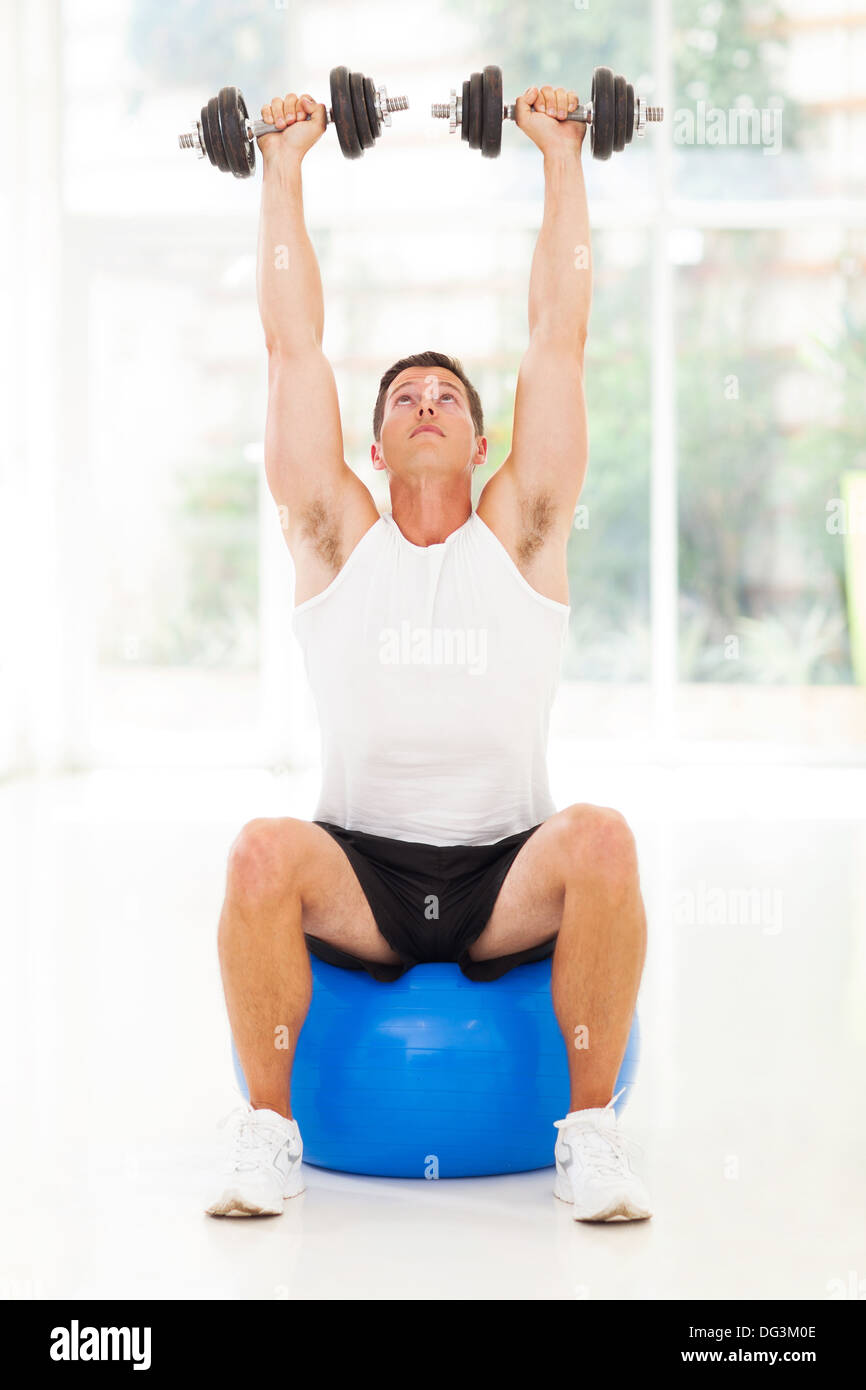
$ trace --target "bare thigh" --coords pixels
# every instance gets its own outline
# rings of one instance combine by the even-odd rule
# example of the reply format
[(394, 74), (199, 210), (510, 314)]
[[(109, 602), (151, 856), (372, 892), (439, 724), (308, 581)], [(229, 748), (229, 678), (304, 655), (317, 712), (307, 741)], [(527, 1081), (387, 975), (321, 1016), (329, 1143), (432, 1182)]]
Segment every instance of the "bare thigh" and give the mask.
[(565, 887), (558, 850), (558, 828), (555, 816), (539, 827), (520, 849), (505, 878), (486, 926), (469, 950), (469, 958), (480, 961), (514, 953), (545, 942), (556, 936), (561, 925)]
[(383, 963), (398, 963), (400, 959), (380, 933), (357, 877), (344, 851), (327, 832), (313, 823), (287, 818), (273, 823), (273, 832), (278, 842), (284, 837), (286, 858), (299, 866), (302, 895), (302, 930), (362, 959)]

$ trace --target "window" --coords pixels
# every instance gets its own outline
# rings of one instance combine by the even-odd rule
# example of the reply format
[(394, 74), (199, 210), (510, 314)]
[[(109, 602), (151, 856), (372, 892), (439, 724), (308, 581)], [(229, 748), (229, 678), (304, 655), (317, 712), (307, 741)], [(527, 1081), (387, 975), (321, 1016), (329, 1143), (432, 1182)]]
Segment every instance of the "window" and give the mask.
[[(691, 0), (538, 6), (530, 0), (439, 1), (420, 50), (415, 29), (393, 24), (397, 4), (260, 5), (259, 0), (66, 0), (56, 33), (42, 8), (19, 5), (4, 18), (16, 109), (31, 109), (59, 74), (58, 100), (43, 118), (44, 161), (15, 150), (19, 200), (0, 221), (7, 257), (26, 244), (19, 283), (4, 290), (25, 329), (4, 379), (11, 419), (4, 485), (22, 522), (4, 545), (7, 590), (31, 566), (6, 653), (6, 765), (39, 743), (56, 761), (315, 760), (314, 731), (299, 658), (289, 635), (292, 574), (261, 471), (266, 369), (253, 289), (258, 183), (232, 180), (177, 148), (177, 134), (224, 82), (242, 86), (252, 109), (287, 84), (326, 97), (329, 65), (346, 60), (412, 100), (363, 160), (344, 161), (329, 131), (305, 167), (305, 209), (326, 285), (326, 350), (337, 372), (348, 459), (384, 504), (383, 478), (370, 469), (371, 416), (380, 374), (401, 354), (434, 346), (461, 357), (484, 402), (493, 466), (508, 453), (516, 374), (525, 345), (529, 266), (541, 213), (544, 177), (537, 151), (509, 125), (499, 161), (482, 160), (428, 110), (488, 60), (501, 64), (508, 101), (541, 77), (587, 94), (595, 64), (624, 72), (645, 98), (665, 103), (665, 124), (603, 165), (586, 156), (596, 274), (587, 368), (591, 463), (569, 550), (573, 618), (554, 730), (561, 739), (633, 740), (684, 757), (714, 741), (824, 758), (863, 745), (866, 668), (864, 380), (866, 201), (866, 15), (845, 3)], [(23, 671), (44, 693), (29, 703)]]

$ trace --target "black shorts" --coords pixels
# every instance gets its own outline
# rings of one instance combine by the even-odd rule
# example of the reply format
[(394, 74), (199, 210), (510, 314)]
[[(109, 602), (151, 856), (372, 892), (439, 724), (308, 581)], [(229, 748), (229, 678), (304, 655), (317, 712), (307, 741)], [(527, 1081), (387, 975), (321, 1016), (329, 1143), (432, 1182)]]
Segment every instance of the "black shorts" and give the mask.
[(467, 952), (487, 925), (500, 889), (516, 855), (538, 825), (487, 846), (441, 846), (390, 839), (316, 821), (343, 849), (358, 879), (381, 935), (400, 958), (400, 964), (369, 963), (317, 937), (304, 933), (310, 952), (328, 963), (347, 969), (362, 969), (381, 982), (393, 982), (416, 964), (434, 961), (456, 961), (464, 975), (476, 981), (494, 981), (515, 966), (552, 956), (556, 935), (541, 944), (513, 954), (484, 961), (471, 961)]

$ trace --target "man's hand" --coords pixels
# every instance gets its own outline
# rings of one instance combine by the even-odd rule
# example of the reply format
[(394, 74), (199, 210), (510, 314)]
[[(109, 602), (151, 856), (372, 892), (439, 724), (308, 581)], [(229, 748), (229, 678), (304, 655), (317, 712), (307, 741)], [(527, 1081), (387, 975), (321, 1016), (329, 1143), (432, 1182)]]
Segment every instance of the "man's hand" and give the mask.
[(261, 108), (262, 119), (268, 123), (276, 126), (278, 133), (258, 136), (258, 143), (265, 165), (274, 158), (288, 155), (296, 159), (302, 159), (306, 152), (320, 139), (326, 128), (324, 104), (316, 103), (308, 93), (298, 97), (294, 92), (284, 98), (274, 97), (271, 102)]
[(586, 131), (586, 123), (566, 120), (567, 114), (576, 110), (579, 103), (577, 93), (559, 87), (555, 89), (548, 85), (540, 89), (531, 87), (517, 99), (515, 111), (516, 123), (541, 150), (546, 155), (562, 150), (579, 154)]

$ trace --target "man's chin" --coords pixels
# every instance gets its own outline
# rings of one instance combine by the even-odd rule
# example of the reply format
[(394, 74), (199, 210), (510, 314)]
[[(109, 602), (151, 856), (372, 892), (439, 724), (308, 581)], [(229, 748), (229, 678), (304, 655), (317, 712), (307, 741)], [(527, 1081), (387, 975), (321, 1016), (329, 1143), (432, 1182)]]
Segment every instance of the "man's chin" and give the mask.
[(448, 451), (423, 443), (419, 445), (414, 440), (407, 452), (407, 460), (424, 459), (427, 466), (436, 465), (441, 463), (447, 466), (449, 459)]

